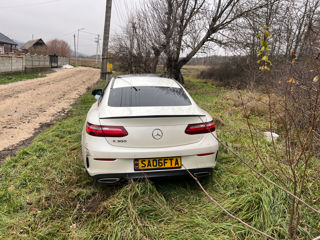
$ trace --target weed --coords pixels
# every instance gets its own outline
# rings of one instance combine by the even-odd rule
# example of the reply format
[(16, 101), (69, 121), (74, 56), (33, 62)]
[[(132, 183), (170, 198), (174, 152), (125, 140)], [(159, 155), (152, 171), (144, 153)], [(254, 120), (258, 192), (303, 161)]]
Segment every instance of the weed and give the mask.
[(5, 84), (13, 82), (21, 81), (29, 79), (40, 78), (47, 76), (45, 75), (52, 72), (51, 70), (49, 71), (47, 71), (39, 73), (14, 73), (4, 74), (0, 74), (0, 84)]

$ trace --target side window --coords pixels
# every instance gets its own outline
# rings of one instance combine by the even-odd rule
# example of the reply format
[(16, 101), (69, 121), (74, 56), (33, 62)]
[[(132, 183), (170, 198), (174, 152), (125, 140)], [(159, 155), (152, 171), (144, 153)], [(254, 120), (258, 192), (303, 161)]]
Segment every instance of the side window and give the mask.
[(109, 85), (111, 85), (111, 82), (114, 82), (114, 78), (110, 80), (103, 90), (103, 95), (100, 97), (98, 101), (98, 104), (99, 106), (102, 100)]

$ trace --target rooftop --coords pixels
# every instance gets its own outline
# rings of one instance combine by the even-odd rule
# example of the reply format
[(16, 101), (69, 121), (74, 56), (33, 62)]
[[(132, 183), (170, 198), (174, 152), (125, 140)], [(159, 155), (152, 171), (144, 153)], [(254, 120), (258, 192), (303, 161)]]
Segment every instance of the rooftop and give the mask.
[(10, 44), (13, 45), (17, 45), (17, 43), (13, 41), (13, 40), (1, 33), (0, 34), (0, 43)]
[(36, 43), (39, 42), (43, 44), (45, 44), (41, 38), (33, 40), (30, 40), (24, 44), (21, 48), (21, 49), (25, 49), (27, 50), (31, 47)]

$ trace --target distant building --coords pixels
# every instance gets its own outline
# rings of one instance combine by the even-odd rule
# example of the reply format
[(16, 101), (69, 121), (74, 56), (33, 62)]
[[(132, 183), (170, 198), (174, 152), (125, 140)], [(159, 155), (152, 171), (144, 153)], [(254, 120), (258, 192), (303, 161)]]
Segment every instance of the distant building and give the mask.
[(21, 48), (22, 52), (26, 53), (42, 55), (47, 55), (48, 49), (48, 48), (44, 41), (40, 38), (40, 39), (31, 40), (25, 43)]
[(4, 35), (5, 34), (0, 33), (0, 54), (5, 54), (9, 53), (14, 52), (16, 51), (17, 47), (18, 44), (11, 39)]

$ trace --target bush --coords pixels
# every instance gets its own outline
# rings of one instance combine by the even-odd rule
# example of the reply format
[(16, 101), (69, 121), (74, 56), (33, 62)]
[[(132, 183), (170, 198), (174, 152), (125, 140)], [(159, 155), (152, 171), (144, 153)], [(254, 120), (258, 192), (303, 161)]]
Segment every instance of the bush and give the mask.
[(202, 71), (200, 72), (199, 77), (199, 78), (206, 79), (210, 79), (222, 83), (222, 86), (238, 87), (244, 83), (245, 75), (245, 64), (242, 63), (238, 60), (231, 60), (233, 61), (218, 64)]

